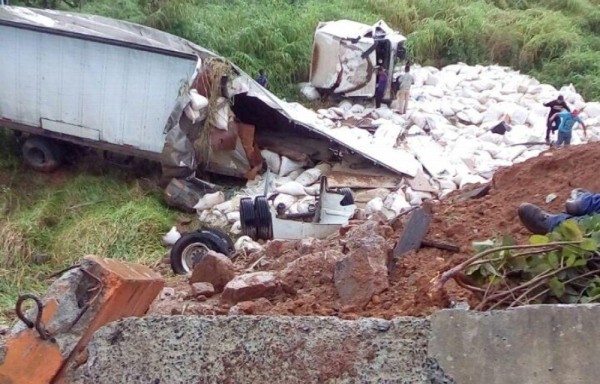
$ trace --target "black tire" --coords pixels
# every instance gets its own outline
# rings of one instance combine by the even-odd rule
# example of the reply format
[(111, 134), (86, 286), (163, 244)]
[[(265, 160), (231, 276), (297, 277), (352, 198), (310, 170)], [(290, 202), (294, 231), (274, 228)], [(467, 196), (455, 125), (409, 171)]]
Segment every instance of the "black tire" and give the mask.
[(59, 168), (62, 162), (62, 154), (59, 146), (56, 142), (46, 138), (37, 136), (32, 136), (27, 139), (23, 145), (22, 149), (23, 157), (28, 166), (39, 172), (49, 173), (54, 171)]
[(342, 206), (346, 206), (354, 204), (354, 199), (352, 191), (350, 188), (340, 188), (339, 193), (343, 194), (344, 198), (342, 199), (341, 204)]
[(259, 196), (255, 198), (254, 205), (256, 221), (257, 231), (257, 239), (269, 240), (273, 238), (272, 229), (272, 223), (269, 205), (268, 200), (263, 196)]
[(220, 252), (227, 256), (230, 257), (235, 253), (235, 248), (234, 243), (230, 236), (221, 230), (216, 228), (204, 228), (203, 230), (211, 233), (215, 235), (225, 243), (228, 251), (227, 253)]
[(229, 257), (232, 254), (233, 246), (230, 247), (231, 238), (228, 241), (218, 234), (214, 233), (214, 230), (204, 230), (189, 232), (183, 235), (173, 246), (170, 253), (170, 261), (172, 269), (175, 274), (183, 275), (191, 272), (196, 264), (201, 260), (205, 253), (211, 250), (225, 255)]
[(251, 198), (244, 198), (240, 200), (240, 216), (241, 228), (243, 235), (248, 235), (251, 239), (256, 240), (257, 238), (257, 232), (256, 217), (255, 213), (254, 204)]

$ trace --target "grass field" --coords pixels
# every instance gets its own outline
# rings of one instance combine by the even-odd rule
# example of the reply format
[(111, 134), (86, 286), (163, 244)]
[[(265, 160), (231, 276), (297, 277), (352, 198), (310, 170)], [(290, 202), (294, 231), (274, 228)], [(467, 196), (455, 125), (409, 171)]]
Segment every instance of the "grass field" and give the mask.
[[(98, 164), (66, 167), (58, 172), (48, 175), (37, 173), (25, 168), (19, 158), (18, 147), (12, 137), (3, 131), (1, 135), (0, 146), (2, 157), (0, 164), (0, 272), (0, 309), (13, 308), (17, 294), (23, 291), (42, 292), (47, 283), (44, 277), (74, 263), (87, 253), (150, 264), (159, 263), (167, 250), (161, 244), (161, 236), (174, 224), (177, 213), (165, 207), (154, 179), (136, 178), (129, 172)], [(8, 318), (0, 313), (0, 323)]]
[[(80, 7), (73, 9), (58, 0), (50, 1), (55, 7), (118, 18), (148, 25), (182, 36), (231, 59), (249, 73), (255, 75), (259, 68), (266, 68), (274, 91), (286, 97), (296, 97), (295, 83), (307, 80), (313, 33), (319, 21), (346, 18), (369, 23), (382, 19), (408, 36), (410, 53), (414, 62), (439, 66), (460, 61), (472, 64), (500, 63), (533, 74), (541, 80), (558, 86), (571, 83), (588, 99), (600, 99), (600, 0), (267, 0), (83, 0)], [(22, 167), (16, 146), (10, 135), (0, 135), (0, 308), (13, 307), (17, 293), (24, 290), (41, 291), (46, 283), (42, 277), (69, 264), (87, 253), (151, 263), (161, 259), (165, 250), (160, 244), (160, 237), (172, 225), (177, 213), (166, 208), (154, 184), (113, 168), (93, 169), (71, 167), (50, 176), (37, 174)], [(42, 0), (29, 0), (28, 4), (44, 4)], [(26, 2), (10, 1), (15, 5)]]

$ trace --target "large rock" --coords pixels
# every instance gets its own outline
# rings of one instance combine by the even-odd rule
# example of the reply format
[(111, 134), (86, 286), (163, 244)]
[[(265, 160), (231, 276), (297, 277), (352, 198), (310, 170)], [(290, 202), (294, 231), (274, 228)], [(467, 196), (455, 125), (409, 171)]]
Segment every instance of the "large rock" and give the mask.
[(241, 316), (198, 317), (166, 316), (127, 320), (111, 324), (97, 333), (88, 348), (90, 358), (69, 377), (72, 384), (155, 383), (284, 383), (289, 384), (314, 383), (429, 383), (423, 364), (426, 360), (426, 353), (429, 323), (426, 319), (398, 318), (391, 321), (376, 319), (363, 319), (355, 321), (344, 321), (333, 317)]
[(216, 292), (220, 292), (224, 289), (225, 285), (235, 277), (235, 269), (233, 264), (229, 258), (224, 255), (210, 250), (196, 265), (189, 280), (190, 284), (201, 282), (204, 282), (212, 284)]
[(221, 298), (225, 302), (232, 303), (234, 304), (243, 301), (248, 301), (272, 295), (278, 292), (280, 284), (277, 278), (273, 272), (265, 271), (261, 271), (238, 276), (232, 280), (226, 285)]
[(307, 286), (314, 286), (322, 284), (331, 283), (333, 279), (333, 275), (336, 262), (345, 257), (341, 252), (334, 250), (327, 250), (323, 252), (317, 252), (302, 256), (288, 264), (286, 268), (282, 270), (279, 274), (280, 281), (287, 287), (295, 289), (301, 289)]
[(348, 233), (346, 247), (350, 250), (344, 258), (336, 262), (334, 273), (334, 283), (343, 305), (362, 308), (370, 301), (373, 295), (378, 294), (389, 287), (387, 262), (388, 258), (388, 251), (386, 240), (378, 234), (377, 223), (373, 222), (368, 222), (353, 229)]

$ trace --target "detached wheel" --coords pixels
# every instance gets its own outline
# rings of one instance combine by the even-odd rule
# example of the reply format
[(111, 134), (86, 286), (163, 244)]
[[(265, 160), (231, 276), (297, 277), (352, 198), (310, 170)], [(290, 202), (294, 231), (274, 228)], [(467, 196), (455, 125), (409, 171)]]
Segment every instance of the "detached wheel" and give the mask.
[[(214, 251), (225, 255), (231, 257), (234, 248), (231, 239), (223, 237), (224, 233), (214, 229), (206, 230), (204, 229), (184, 234), (173, 246), (170, 253), (170, 260), (172, 269), (175, 274), (183, 275), (191, 272), (196, 264), (210, 251)], [(215, 233), (216, 230), (220, 233)]]
[(354, 199), (352, 190), (349, 188), (342, 188), (338, 191), (344, 196), (340, 204), (343, 206), (346, 206), (354, 204)]
[(226, 246), (227, 252), (220, 252), (229, 257), (231, 257), (235, 251), (235, 248), (234, 243), (230, 236), (228, 235), (223, 231), (216, 228), (206, 228), (202, 230), (213, 234), (217, 237), (223, 242), (222, 244)]
[(257, 238), (257, 225), (254, 204), (251, 198), (244, 198), (240, 200), (240, 216), (241, 228), (243, 235), (248, 235), (251, 239), (256, 240)]
[(28, 138), (25, 142), (22, 148), (23, 153), (23, 157), (28, 166), (37, 171), (47, 173), (52, 172), (59, 168), (62, 162), (62, 158), (59, 144), (49, 139), (42, 137), (34, 136)]
[(258, 239), (269, 240), (273, 238), (272, 220), (268, 200), (263, 196), (259, 196), (255, 198), (254, 205), (256, 218), (257, 234)]

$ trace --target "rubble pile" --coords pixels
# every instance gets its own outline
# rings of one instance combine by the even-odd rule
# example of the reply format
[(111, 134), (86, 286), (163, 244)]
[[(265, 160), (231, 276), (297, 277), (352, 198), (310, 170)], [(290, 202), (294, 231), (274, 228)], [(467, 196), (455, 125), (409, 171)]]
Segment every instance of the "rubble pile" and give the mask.
[[(464, 191), (457, 191), (432, 205), (433, 217), (426, 239), (453, 244), (459, 247), (458, 253), (432, 248), (422, 248), (403, 255), (392, 269), (386, 264), (406, 226), (406, 219), (402, 218), (392, 225), (376, 220), (352, 220), (337, 232), (326, 239), (274, 240), (251, 252), (241, 252), (233, 260), (234, 274), (229, 267), (223, 266), (224, 270), (211, 272), (216, 276), (228, 276), (223, 290), (229, 294), (202, 295), (199, 301), (192, 285), (187, 280), (170, 282), (177, 290), (176, 296), (156, 300), (150, 312), (166, 314), (252, 314), (337, 316), (350, 319), (363, 316), (390, 318), (402, 315), (423, 316), (441, 308), (477, 304), (469, 293), (449, 281), (443, 292), (432, 292), (433, 280), (442, 273), (473, 255), (472, 242), (509, 234), (520, 242), (525, 242), (530, 234), (519, 222), (516, 212), (519, 203), (526, 202), (537, 204), (551, 212), (561, 212), (572, 189), (578, 187), (600, 192), (600, 178), (595, 177), (595, 168), (588, 166), (600, 162), (600, 143), (547, 151), (537, 157), (498, 171), (494, 176), (487, 194), (479, 198), (464, 200)], [(546, 197), (551, 194), (557, 197), (551, 201)]]
[[(469, 184), (487, 183), (498, 168), (511, 166), (537, 156), (548, 147), (544, 143), (548, 110), (543, 104), (554, 99), (561, 93), (572, 109), (582, 109), (581, 117), (588, 127), (588, 137), (584, 138), (581, 130), (574, 130), (572, 144), (600, 140), (600, 103), (594, 102), (586, 103), (571, 85), (557, 89), (506, 67), (494, 66), (471, 66), (462, 63), (441, 68), (415, 66), (411, 70), (417, 82), (412, 88), (408, 114), (402, 116), (395, 111), (395, 101), (388, 107), (375, 108), (345, 100), (334, 107), (312, 111), (296, 103), (288, 104), (291, 114), (326, 134), (377, 159), (393, 159), (382, 165), (397, 164), (394, 169), (405, 176), (369, 192), (363, 183), (342, 185), (355, 188), (355, 201), (366, 217), (379, 213), (390, 219), (427, 199), (438, 199)], [(260, 152), (270, 171), (250, 181), (245, 189), (228, 201), (219, 193), (205, 196), (197, 205), (202, 223), (214, 226), (228, 226), (232, 234), (240, 234), (239, 201), (243, 196), (278, 193), (272, 205), (285, 204), (286, 213), (306, 213), (315, 201), (319, 177), (340, 169), (339, 164), (320, 163), (311, 167), (310, 160), (291, 159), (283, 154), (264, 149)], [(341, 170), (351, 169), (352, 165), (344, 165)], [(371, 188), (382, 186), (375, 182)]]

